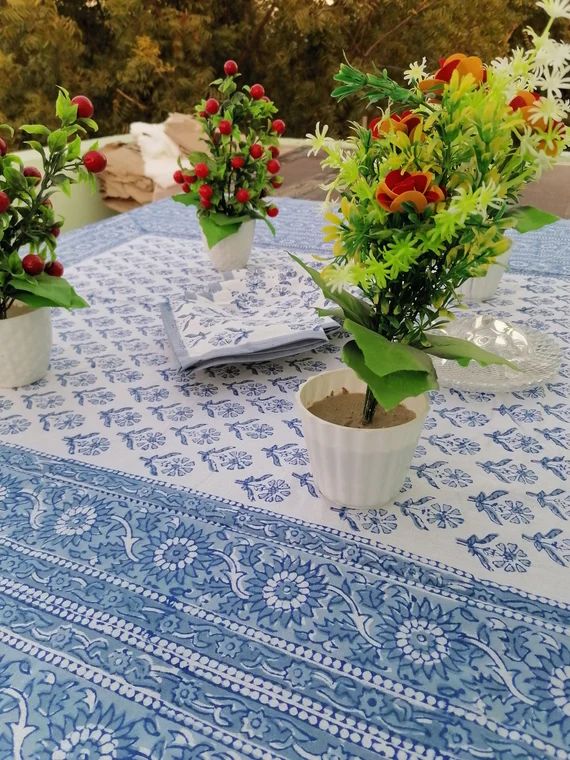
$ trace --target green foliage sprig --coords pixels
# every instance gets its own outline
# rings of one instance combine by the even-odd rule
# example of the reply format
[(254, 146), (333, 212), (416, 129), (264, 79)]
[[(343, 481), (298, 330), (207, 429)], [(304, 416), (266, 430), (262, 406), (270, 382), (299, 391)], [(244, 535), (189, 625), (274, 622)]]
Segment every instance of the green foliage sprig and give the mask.
[[(80, 308), (88, 305), (62, 276), (63, 268), (56, 258), (56, 247), (62, 220), (55, 217), (50, 196), (59, 190), (69, 194), (72, 183), (84, 181), (94, 185), (93, 173), (102, 169), (106, 163), (103, 155), (92, 149), (85, 161), (81, 156), (81, 138), (97, 128), (97, 123), (89, 116), (78, 117), (78, 105), (71, 102), (68, 91), (60, 87), (56, 102), (56, 114), (61, 126), (54, 130), (40, 124), (23, 124), (20, 129), (26, 136), (25, 145), (37, 152), (41, 160), (42, 170), (24, 166), (21, 157), (7, 151), (7, 141), (13, 137), (15, 131), (7, 124), (0, 125), (0, 232), (0, 319), (5, 319), (12, 304), (17, 300), (33, 308), (48, 307)], [(92, 113), (91, 103), (83, 98), (89, 109)]]

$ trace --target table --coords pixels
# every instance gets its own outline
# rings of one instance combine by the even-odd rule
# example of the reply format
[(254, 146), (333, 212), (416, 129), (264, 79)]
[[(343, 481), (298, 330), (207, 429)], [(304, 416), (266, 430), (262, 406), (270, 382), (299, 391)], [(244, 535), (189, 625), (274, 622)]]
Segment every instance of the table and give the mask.
[[(480, 309), (551, 332), (564, 348), (561, 375), (542, 388), (504, 395), (442, 391), (432, 394), (432, 406), (409, 478), (394, 505), (366, 512), (325, 505), (315, 490), (292, 393), (309, 374), (339, 364), (339, 339), (317, 352), (279, 362), (185, 374), (176, 369), (156, 308), (170, 291), (217, 276), (206, 264), (192, 212), (167, 200), (63, 236), (60, 251), (70, 277), (93, 307), (83, 312), (59, 313), (50, 375), (32, 387), (0, 392), (0, 758), (303, 758), (566, 758), (570, 735), (569, 541), (568, 448), (569, 331), (567, 322), (570, 222), (515, 239), (512, 272), (505, 276), (498, 297)], [(288, 251), (321, 253), (319, 203), (281, 199), (278, 237), (258, 229), (253, 262), (271, 265)]]

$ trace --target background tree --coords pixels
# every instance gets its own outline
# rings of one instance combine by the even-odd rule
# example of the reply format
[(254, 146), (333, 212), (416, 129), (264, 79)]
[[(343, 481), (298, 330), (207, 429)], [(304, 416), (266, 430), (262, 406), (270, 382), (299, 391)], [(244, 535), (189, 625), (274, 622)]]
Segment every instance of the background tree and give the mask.
[[(335, 103), (330, 97), (333, 76), (343, 55), (360, 67), (384, 66), (398, 79), (410, 62), (426, 57), (434, 69), (439, 58), (457, 50), (491, 59), (524, 42), (524, 27), (533, 20), (542, 25), (542, 14), (537, 14), (533, 0), (482, 0), (470, 3), (463, 0), (251, 0), (13, 0), (0, 0), (0, 67), (5, 74), (0, 80), (0, 122), (37, 121), (51, 123), (54, 88), (59, 83), (71, 91), (88, 93), (95, 104), (102, 134), (125, 132), (132, 121), (161, 121), (172, 111), (188, 111), (214, 77), (219, 75), (222, 62), (229, 56), (238, 60), (246, 82), (262, 82), (288, 122), (288, 136), (304, 136), (319, 119), (339, 134), (348, 118), (360, 119), (365, 108), (357, 103)], [(556, 36), (570, 38), (569, 30), (560, 25)]]

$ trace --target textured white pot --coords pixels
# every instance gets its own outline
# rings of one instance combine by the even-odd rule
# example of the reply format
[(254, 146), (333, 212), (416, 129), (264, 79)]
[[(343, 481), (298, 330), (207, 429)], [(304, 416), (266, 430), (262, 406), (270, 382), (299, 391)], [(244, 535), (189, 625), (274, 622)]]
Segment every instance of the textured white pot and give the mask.
[(467, 280), (459, 287), (457, 292), (463, 295), (465, 301), (471, 303), (476, 303), (488, 300), (494, 296), (497, 290), (503, 275), (505, 273), (510, 257), (510, 250), (496, 258), (496, 263), (492, 264), (485, 275), (481, 277), (471, 278)]
[(8, 319), (0, 321), (0, 387), (7, 388), (14, 388), (32, 383), (42, 378), (48, 371), (52, 337), (50, 310), (45, 308), (32, 310), (17, 305), (10, 309)]
[(429, 406), (428, 397), (424, 395), (407, 399), (402, 403), (416, 413), (416, 418), (404, 424), (390, 428), (372, 429), (359, 429), (343, 427), (321, 419), (309, 412), (308, 408), (314, 403), (345, 388), (350, 392), (364, 392), (366, 387), (351, 369), (340, 369), (322, 373), (307, 380), (300, 388), (297, 394), (306, 444), (316, 485), (326, 499), (339, 505), (362, 508), (377, 507), (392, 501), (400, 491), (413, 457)]
[(247, 264), (251, 252), (255, 228), (255, 219), (242, 223), (237, 233), (230, 235), (222, 240), (211, 248), (209, 248), (203, 232), (202, 237), (206, 249), (213, 265), (219, 272), (223, 272), (238, 269), (244, 268)]

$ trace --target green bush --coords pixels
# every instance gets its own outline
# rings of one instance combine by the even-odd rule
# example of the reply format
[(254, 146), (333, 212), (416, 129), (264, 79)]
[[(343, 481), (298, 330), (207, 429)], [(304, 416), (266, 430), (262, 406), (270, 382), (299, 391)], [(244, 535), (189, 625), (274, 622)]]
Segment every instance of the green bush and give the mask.
[(511, 46), (523, 40), (524, 28), (534, 16), (533, 0), (482, 0), (476, 3), (459, 0), (224, 0), (0, 0), (0, 122), (52, 122), (51, 98), (55, 84), (89, 95), (94, 102), (103, 135), (124, 132), (132, 121), (160, 121), (171, 111), (189, 112), (210, 81), (220, 74), (224, 59), (238, 59), (245, 83), (262, 82), (288, 124), (288, 135), (302, 137), (319, 120), (329, 123), (338, 134), (348, 118), (361, 118), (364, 109), (357, 104), (336, 103), (329, 98), (334, 74), (344, 52), (350, 61), (369, 70), (373, 63), (386, 68), (397, 80), (409, 63), (427, 54), (434, 68), (439, 57), (460, 50), (488, 59), (505, 53)]

